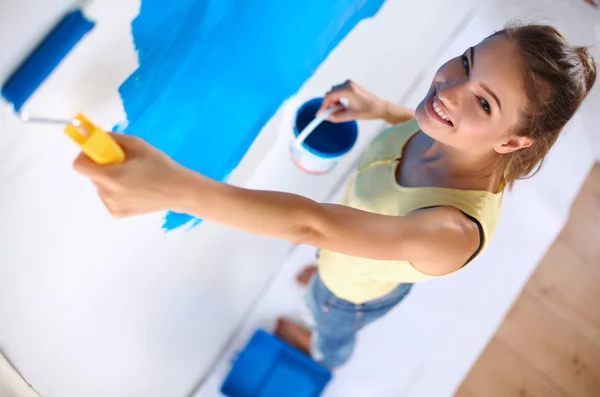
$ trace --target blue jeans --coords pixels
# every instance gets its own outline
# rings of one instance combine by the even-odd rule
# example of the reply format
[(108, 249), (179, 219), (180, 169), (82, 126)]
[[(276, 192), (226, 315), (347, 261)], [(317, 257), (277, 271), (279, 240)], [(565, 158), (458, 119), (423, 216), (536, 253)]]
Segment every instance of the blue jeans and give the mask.
[(307, 289), (306, 302), (316, 324), (311, 338), (311, 354), (314, 359), (329, 368), (339, 367), (348, 361), (353, 351), (357, 333), (360, 329), (387, 314), (392, 308), (406, 297), (413, 284), (401, 284), (389, 294), (381, 298), (361, 304), (355, 304), (336, 297), (323, 283), (317, 272)]

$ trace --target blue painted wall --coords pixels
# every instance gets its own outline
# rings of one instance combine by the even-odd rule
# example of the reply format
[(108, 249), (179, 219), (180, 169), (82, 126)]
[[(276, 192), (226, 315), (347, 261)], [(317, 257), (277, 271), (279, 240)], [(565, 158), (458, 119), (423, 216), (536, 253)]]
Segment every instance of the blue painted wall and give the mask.
[[(142, 0), (140, 15), (132, 22), (132, 31), (141, 66), (125, 81), (120, 90), (129, 123), (125, 132), (145, 139), (184, 165), (214, 179), (223, 180), (238, 164), (263, 126), (276, 111), (283, 101), (295, 93), (331, 51), (359, 21), (375, 14), (385, 0), (264, 0), (244, 1), (222, 0)], [(189, 215), (169, 213), (164, 224), (166, 229), (176, 228), (192, 220)]]

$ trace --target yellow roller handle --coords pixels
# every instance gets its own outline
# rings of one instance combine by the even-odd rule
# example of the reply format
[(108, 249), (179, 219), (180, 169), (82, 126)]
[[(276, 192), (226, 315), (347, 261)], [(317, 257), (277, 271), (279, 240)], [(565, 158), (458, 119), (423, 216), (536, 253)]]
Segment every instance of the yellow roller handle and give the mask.
[(93, 124), (80, 113), (75, 116), (74, 120), (79, 122), (78, 126), (71, 124), (66, 126), (64, 131), (74, 142), (80, 146), (83, 153), (96, 163), (100, 165), (116, 164), (125, 162), (126, 158), (124, 151), (112, 137), (107, 132)]

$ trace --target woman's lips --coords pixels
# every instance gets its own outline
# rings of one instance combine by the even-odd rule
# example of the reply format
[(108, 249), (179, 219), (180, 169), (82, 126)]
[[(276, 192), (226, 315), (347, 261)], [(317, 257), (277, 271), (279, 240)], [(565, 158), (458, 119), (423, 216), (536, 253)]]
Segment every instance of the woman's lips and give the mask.
[(443, 105), (439, 104), (439, 99), (438, 101), (436, 95), (438, 91), (434, 89), (430, 95), (426, 103), (426, 108), (428, 113), (430, 117), (448, 126), (454, 126), (447, 114), (443, 108)]

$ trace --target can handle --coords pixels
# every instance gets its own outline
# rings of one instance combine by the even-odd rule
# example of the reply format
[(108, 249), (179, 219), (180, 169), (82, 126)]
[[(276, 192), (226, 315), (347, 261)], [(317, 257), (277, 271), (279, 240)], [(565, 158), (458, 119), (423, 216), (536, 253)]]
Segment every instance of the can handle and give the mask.
[(327, 109), (324, 113), (319, 116), (315, 118), (302, 130), (296, 138), (294, 142), (294, 146), (299, 150), (304, 151), (302, 145), (311, 133), (324, 121), (330, 116), (335, 113), (348, 107), (349, 103), (348, 98), (340, 98), (340, 105), (335, 106)]

